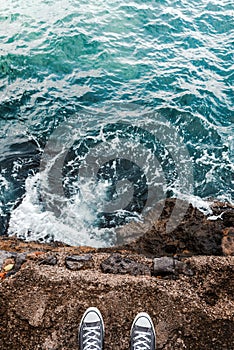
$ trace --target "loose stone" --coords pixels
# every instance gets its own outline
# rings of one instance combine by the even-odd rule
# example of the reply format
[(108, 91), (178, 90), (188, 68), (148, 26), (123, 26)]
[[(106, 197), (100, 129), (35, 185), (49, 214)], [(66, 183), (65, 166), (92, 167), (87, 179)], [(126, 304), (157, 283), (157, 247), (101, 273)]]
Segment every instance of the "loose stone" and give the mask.
[(46, 265), (55, 266), (57, 263), (57, 257), (55, 256), (51, 255), (46, 257), (38, 263), (40, 264), (38, 265)]
[(188, 267), (186, 263), (182, 262), (177, 259), (170, 257), (163, 257), (159, 258), (155, 258), (154, 261), (153, 274), (157, 276), (177, 275), (181, 273), (186, 275), (191, 276), (193, 275), (193, 271)]
[(141, 263), (139, 263), (129, 258), (125, 258), (118, 254), (113, 254), (110, 256), (105, 260), (101, 263), (101, 268), (104, 273), (120, 274), (141, 275), (146, 275), (150, 276), (151, 274), (150, 268), (146, 265)]
[(84, 255), (77, 255), (67, 256), (65, 260), (65, 264), (68, 269), (73, 270), (78, 270), (92, 268), (93, 264), (93, 262), (92, 255), (88, 254)]

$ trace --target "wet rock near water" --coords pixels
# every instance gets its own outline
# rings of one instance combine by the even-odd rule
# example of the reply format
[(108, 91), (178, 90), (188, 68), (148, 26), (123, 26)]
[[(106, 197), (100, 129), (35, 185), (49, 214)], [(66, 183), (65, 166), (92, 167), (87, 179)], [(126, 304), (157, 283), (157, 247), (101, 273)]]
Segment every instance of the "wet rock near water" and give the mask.
[[(127, 239), (127, 237), (139, 237), (134, 240), (121, 246), (121, 249), (126, 249), (150, 257), (171, 256), (175, 255), (180, 256), (205, 255), (211, 255), (220, 256), (233, 254), (233, 249), (227, 249), (228, 241), (232, 241), (232, 235), (231, 233), (226, 237), (224, 233), (228, 229), (229, 230), (234, 227), (234, 208), (231, 204), (217, 203), (211, 204), (212, 214), (206, 215), (199, 210), (191, 205), (189, 205), (186, 214), (182, 217), (180, 221), (173, 230), (167, 230), (167, 224), (172, 217), (172, 213), (176, 203), (176, 199), (167, 199), (160, 217), (155, 222), (154, 217), (149, 217), (146, 222), (141, 224), (137, 223), (129, 223), (118, 230), (118, 236)], [(180, 201), (182, 209), (184, 202)]]
[(146, 265), (137, 262), (127, 257), (124, 257), (119, 254), (113, 254), (110, 256), (105, 260), (101, 263), (101, 268), (102, 272), (106, 273), (117, 274), (128, 274), (136, 276), (137, 275), (146, 275), (150, 276), (151, 272), (150, 268)]
[[(112, 253), (120, 251), (126, 251), (141, 254), (148, 257), (174, 256), (211, 255), (219, 256), (228, 255), (234, 255), (233, 239), (234, 217), (234, 208), (230, 204), (217, 202), (210, 204), (213, 214), (206, 215), (190, 204), (185, 215), (181, 219), (172, 231), (166, 229), (176, 202), (178, 211), (185, 205), (184, 200), (177, 203), (175, 199), (170, 198), (165, 200), (165, 205), (160, 216), (155, 221), (154, 214), (143, 223), (129, 223), (116, 230), (117, 237), (120, 243), (117, 247), (95, 249), (91, 247), (71, 247), (60, 242), (52, 242), (49, 244), (40, 244), (36, 242), (25, 242), (12, 238), (5, 237), (1, 242), (3, 250), (8, 250), (20, 252), (24, 252), (27, 250), (31, 253), (41, 250), (44, 252), (64, 250), (72, 255), (99, 251)], [(121, 241), (127, 241), (127, 237), (135, 237), (135, 239), (126, 244), (122, 245)]]
[[(213, 214), (210, 218), (191, 206), (178, 227), (170, 233), (164, 229), (175, 202), (171, 199), (166, 201), (165, 209), (157, 222), (151, 222), (149, 227), (141, 226), (141, 237), (131, 244), (110, 248), (97, 249), (90, 247), (70, 247), (60, 242), (53, 242), (49, 244), (40, 244), (36, 242), (24, 242), (10, 237), (0, 237), (0, 329), (1, 339), (0, 348), (4, 350), (60, 350), (77, 349), (77, 335), (79, 322), (85, 309), (90, 306), (97, 306), (101, 311), (108, 327), (105, 340), (105, 350), (129, 350), (129, 333), (132, 321), (138, 312), (145, 311), (150, 314), (155, 325), (157, 337), (157, 349), (165, 350), (198, 349), (212, 350), (216, 349), (231, 350), (234, 343), (234, 322), (233, 318), (234, 302), (234, 237), (233, 208), (225, 204), (215, 203)], [(125, 234), (134, 233), (134, 227), (126, 225)], [(214, 221), (215, 216), (220, 217)]]

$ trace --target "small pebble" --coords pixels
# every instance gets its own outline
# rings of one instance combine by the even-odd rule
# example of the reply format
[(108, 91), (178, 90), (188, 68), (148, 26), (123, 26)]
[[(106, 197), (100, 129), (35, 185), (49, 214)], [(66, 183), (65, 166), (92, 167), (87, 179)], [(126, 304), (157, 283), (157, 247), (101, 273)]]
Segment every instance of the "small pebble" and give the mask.
[(12, 270), (14, 266), (14, 264), (9, 264), (4, 267), (4, 271), (7, 272)]

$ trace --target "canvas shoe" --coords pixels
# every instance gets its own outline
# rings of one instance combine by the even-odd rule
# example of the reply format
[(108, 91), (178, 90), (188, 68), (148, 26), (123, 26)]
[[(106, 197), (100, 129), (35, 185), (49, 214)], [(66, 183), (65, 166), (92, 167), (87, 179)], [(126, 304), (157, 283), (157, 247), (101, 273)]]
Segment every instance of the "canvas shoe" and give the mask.
[(136, 317), (133, 322), (131, 330), (130, 350), (155, 350), (156, 344), (156, 338), (154, 326), (152, 321), (150, 317), (147, 313), (143, 312), (140, 312)]
[(79, 349), (82, 350), (102, 350), (103, 348), (104, 332), (104, 324), (101, 313), (98, 309), (94, 307), (91, 307), (87, 309), (82, 318), (79, 329)]

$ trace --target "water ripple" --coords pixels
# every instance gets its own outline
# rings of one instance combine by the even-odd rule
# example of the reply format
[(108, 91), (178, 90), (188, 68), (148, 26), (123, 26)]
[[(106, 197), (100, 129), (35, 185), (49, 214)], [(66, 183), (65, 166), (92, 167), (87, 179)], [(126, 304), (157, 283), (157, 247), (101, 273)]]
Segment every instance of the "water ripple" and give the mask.
[(45, 142), (54, 128), (72, 114), (84, 108), (102, 108), (106, 103), (125, 102), (132, 102), (159, 112), (178, 128), (178, 132), (183, 136), (195, 165), (195, 194), (203, 198), (211, 197), (233, 201), (233, 148), (234, 98), (233, 84), (234, 80), (233, 51), (234, 24), (233, 17), (233, 1), (180, 0), (152, 1), (133, 0), (126, 3), (119, 0), (82, 0), (78, 2), (73, 0), (39, 0), (7, 0), (0, 3), (0, 98), (1, 152), (5, 152), (5, 144), (16, 143), (19, 138), (32, 137), (39, 142)]

